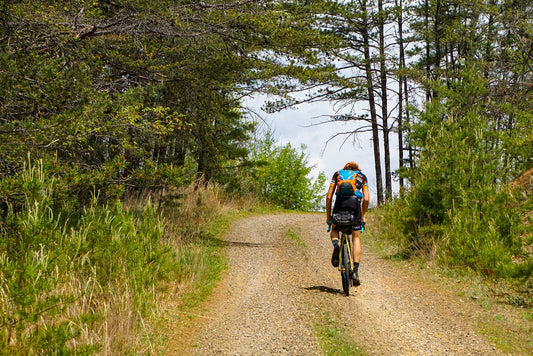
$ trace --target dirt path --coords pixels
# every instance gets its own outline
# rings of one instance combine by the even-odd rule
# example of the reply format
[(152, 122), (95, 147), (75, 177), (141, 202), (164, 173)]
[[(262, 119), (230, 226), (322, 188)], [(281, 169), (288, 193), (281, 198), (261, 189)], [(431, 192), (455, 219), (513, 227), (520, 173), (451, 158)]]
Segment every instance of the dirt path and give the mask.
[[(458, 299), (438, 293), (425, 287), (419, 279), (392, 263), (381, 260), (367, 250), (363, 251), (360, 274), (363, 285), (352, 289), (352, 296), (346, 297), (341, 293), (339, 272), (330, 265), (331, 246), (321, 216), (310, 214), (255, 216), (239, 221), (225, 237), (230, 267), (204, 311), (195, 341), (182, 353), (202, 355), (323, 355), (315, 331), (315, 326), (321, 316), (327, 315), (346, 328), (353, 339), (367, 354), (386, 355), (495, 355), (499, 352), (481, 336), (474, 332), (471, 324), (472, 310)], [(299, 233), (300, 239), (290, 239), (287, 232), (290, 227)]]

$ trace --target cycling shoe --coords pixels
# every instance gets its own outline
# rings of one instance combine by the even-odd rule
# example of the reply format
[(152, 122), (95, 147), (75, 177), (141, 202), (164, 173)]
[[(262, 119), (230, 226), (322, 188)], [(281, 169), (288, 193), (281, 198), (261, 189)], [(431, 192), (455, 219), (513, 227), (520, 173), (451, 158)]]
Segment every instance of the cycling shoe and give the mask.
[(355, 269), (352, 273), (353, 286), (355, 286), (355, 287), (360, 285), (361, 284), (360, 281), (358, 274), (356, 270)]
[(339, 244), (335, 244), (334, 247), (331, 260), (333, 267), (338, 267), (339, 265), (339, 258), (340, 246)]

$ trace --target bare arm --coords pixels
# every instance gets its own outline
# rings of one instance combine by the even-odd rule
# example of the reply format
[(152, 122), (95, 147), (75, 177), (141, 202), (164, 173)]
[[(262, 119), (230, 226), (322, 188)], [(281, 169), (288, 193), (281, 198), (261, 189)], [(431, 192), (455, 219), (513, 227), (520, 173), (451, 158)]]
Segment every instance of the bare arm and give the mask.
[(330, 184), (326, 199), (326, 210), (327, 218), (327, 222), (328, 224), (331, 219), (331, 214), (332, 200), (334, 192), (336, 188), (337, 187), (333, 184)]
[(369, 191), (368, 186), (364, 186), (363, 189), (363, 193), (362, 212), (362, 221), (366, 223), (366, 219), (364, 216), (366, 212), (368, 209), (370, 199), (369, 195)]

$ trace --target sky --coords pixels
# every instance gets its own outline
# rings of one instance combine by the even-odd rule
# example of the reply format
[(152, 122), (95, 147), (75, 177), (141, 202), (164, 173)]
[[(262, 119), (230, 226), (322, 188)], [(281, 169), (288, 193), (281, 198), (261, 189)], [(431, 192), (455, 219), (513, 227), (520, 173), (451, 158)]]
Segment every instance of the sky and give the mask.
[[(326, 193), (330, 179), (336, 171), (342, 169), (347, 162), (354, 161), (359, 164), (361, 171), (368, 177), (371, 204), (376, 202), (376, 179), (374, 163), (373, 143), (371, 139), (371, 132), (359, 134), (356, 138), (350, 137), (345, 143), (346, 136), (337, 137), (328, 142), (336, 133), (354, 130), (361, 123), (353, 122), (330, 122), (319, 125), (315, 125), (328, 119), (319, 116), (335, 114), (335, 108), (327, 102), (302, 104), (294, 109), (290, 109), (274, 114), (266, 113), (260, 109), (267, 97), (257, 96), (243, 103), (262, 117), (260, 125), (268, 126), (279, 146), (289, 144), (298, 149), (302, 143), (307, 147), (305, 151), (308, 155), (309, 165), (316, 165), (312, 173), (315, 177), (320, 172), (324, 172), (328, 180), (324, 189)], [(391, 166), (392, 172), (398, 168), (398, 146), (396, 135), (391, 133)], [(398, 182), (393, 180), (393, 194), (398, 191)], [(380, 140), (382, 146), (382, 136), (380, 132)], [(381, 153), (383, 161), (383, 147)]]

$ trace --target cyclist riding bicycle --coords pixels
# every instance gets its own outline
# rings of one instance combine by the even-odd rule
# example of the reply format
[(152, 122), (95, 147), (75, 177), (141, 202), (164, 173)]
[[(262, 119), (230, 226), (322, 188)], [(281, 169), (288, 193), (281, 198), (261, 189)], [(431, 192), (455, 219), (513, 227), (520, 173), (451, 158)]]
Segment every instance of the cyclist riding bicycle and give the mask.
[[(351, 212), (354, 216), (354, 222), (351, 228), (353, 242), (352, 246), (354, 266), (352, 277), (354, 286), (360, 285), (360, 281), (358, 271), (361, 254), (361, 229), (366, 220), (364, 216), (368, 208), (370, 197), (369, 198), (368, 182), (366, 177), (360, 170), (358, 164), (352, 161), (347, 163), (342, 170), (338, 171), (333, 175), (327, 195), (326, 202), (327, 223), (331, 225), (330, 237), (334, 248), (332, 256), (332, 263), (334, 267), (338, 267), (339, 263), (339, 232), (336, 226), (332, 222), (332, 215), (342, 211)], [(332, 212), (332, 199), (335, 192), (335, 203)]]

